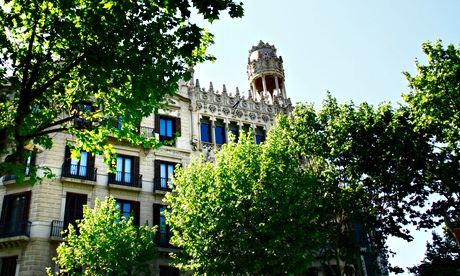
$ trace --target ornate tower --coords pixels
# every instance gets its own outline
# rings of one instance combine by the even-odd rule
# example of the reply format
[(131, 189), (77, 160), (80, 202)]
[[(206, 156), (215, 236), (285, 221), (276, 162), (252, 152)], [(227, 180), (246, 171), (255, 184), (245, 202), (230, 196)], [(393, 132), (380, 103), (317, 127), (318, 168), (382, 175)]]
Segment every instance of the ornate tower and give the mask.
[(284, 83), (285, 79), (282, 57), (276, 55), (276, 48), (272, 45), (260, 41), (257, 46), (253, 46), (249, 52), (249, 55), (247, 69), (248, 79), (251, 87), (250, 91), (250, 95), (254, 100), (266, 102), (272, 104), (277, 102), (283, 105), (287, 99)]

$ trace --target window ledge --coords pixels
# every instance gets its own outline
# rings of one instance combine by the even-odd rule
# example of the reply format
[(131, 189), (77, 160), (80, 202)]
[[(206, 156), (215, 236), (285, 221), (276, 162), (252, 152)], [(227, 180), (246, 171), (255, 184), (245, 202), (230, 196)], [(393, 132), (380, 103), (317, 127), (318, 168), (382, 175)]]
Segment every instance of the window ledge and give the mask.
[(75, 183), (88, 185), (93, 186), (94, 186), (98, 183), (96, 181), (81, 179), (77, 178), (65, 177), (61, 177), (61, 181), (64, 182)]
[(20, 236), (16, 236), (10, 237), (0, 238), (0, 249), (15, 247), (19, 247), (22, 246), (27, 243), (30, 239), (28, 236), (22, 235), (18, 235)]
[(153, 193), (156, 194), (164, 195), (169, 192), (172, 192), (169, 190), (162, 190), (156, 189), (158, 190), (154, 190)]
[(16, 182), (16, 178), (8, 180), (3, 180), (3, 185), (7, 186), (8, 185), (12, 185), (16, 184), (19, 185), (23, 185), (28, 183), (30, 179), (30, 177), (25, 177), (23, 183), (21, 183), (17, 184)]
[(53, 236), (49, 238), (51, 239), (49, 240), (53, 241), (60, 242), (64, 241), (64, 238), (62, 237), (55, 237)]
[(142, 191), (142, 188), (140, 187), (136, 187), (124, 185), (118, 184), (109, 183), (108, 186), (110, 188), (118, 189), (123, 190), (127, 190), (131, 191), (140, 192)]
[(170, 253), (168, 252), (180, 253), (182, 250), (178, 248), (172, 247), (164, 247), (158, 246), (157, 248), (158, 252), (163, 252)]

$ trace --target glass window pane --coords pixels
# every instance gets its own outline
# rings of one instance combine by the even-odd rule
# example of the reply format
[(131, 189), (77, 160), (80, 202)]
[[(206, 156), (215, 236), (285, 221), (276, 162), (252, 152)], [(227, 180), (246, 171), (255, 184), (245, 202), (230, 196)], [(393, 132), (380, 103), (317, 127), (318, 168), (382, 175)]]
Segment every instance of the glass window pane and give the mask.
[(122, 178), (123, 164), (123, 158), (121, 157), (117, 157), (116, 166), (116, 171), (115, 180), (119, 182), (121, 182)]
[(70, 174), (73, 175), (77, 175), (78, 171), (78, 160), (76, 159), (71, 159), (70, 170)]
[(85, 151), (81, 151), (81, 155), (79, 169), (79, 175), (82, 176), (86, 176), (87, 165), (88, 157), (88, 153)]
[(160, 241), (165, 242), (167, 241), (167, 236), (166, 238), (167, 231), (166, 220), (164, 215), (163, 214), (165, 207), (161, 207), (160, 210), (160, 222), (159, 229)]
[(117, 128), (120, 130), (122, 130), (123, 120), (124, 122), (123, 116), (118, 116), (117, 119)]
[(129, 217), (131, 213), (131, 204), (129, 203), (124, 203), (123, 206), (124, 204), (124, 208), (123, 212), (125, 216), (125, 217)]
[(174, 171), (174, 166), (173, 164), (169, 164), (168, 167), (168, 179), (171, 178), (172, 175)]
[(166, 188), (167, 186), (167, 168), (166, 164), (160, 164), (160, 185), (162, 188)]
[(168, 119), (167, 121), (166, 134), (167, 137), (173, 137), (173, 123), (172, 119)]
[(124, 168), (124, 182), (129, 183), (131, 182), (131, 158), (125, 158), (124, 161), (125, 161)]
[(161, 136), (165, 136), (166, 134), (166, 123), (165, 119), (161, 119), (160, 117), (160, 134)]
[(215, 134), (216, 144), (224, 144), (225, 142), (225, 131), (224, 127), (220, 126), (216, 126), (215, 129)]
[(210, 125), (207, 123), (201, 123), (201, 141), (204, 142), (210, 142), (210, 134), (209, 136), (210, 130)]

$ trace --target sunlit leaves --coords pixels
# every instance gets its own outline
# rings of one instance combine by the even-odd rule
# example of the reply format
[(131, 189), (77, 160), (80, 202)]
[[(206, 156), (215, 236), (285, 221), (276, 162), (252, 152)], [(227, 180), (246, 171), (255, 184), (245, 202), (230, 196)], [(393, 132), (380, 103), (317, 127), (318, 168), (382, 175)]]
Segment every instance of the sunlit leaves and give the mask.
[[(221, 12), (229, 11), (231, 17), (242, 16), (242, 5), (228, 0), (217, 0), (204, 4), (199, 1), (79, 1), (32, 1), (14, 0), (1, 3), (0, 18), (0, 83), (7, 85), (8, 92), (1, 91), (3, 95), (0, 104), (0, 114), (4, 119), (0, 127), (0, 155), (15, 154), (14, 162), (20, 163), (24, 155), (23, 146), (32, 140), (38, 143), (46, 141), (45, 147), (49, 148), (48, 140), (40, 137), (51, 133), (66, 131), (76, 136), (77, 144), (92, 149), (94, 153), (109, 156), (106, 145), (110, 136), (120, 141), (127, 141), (133, 145), (153, 147), (159, 144), (139, 135), (137, 129), (142, 118), (150, 115), (164, 103), (164, 97), (173, 95), (178, 89), (178, 80), (191, 78), (189, 67), (212, 58), (205, 50), (212, 42), (212, 36), (188, 20), (185, 12), (194, 7), (198, 9), (198, 15), (210, 19), (216, 19)], [(75, 112), (74, 104), (89, 101), (95, 109), (93, 115), (86, 112)], [(124, 116), (124, 127), (122, 131), (113, 126), (113, 120), (119, 116)], [(91, 127), (82, 127), (73, 123), (76, 118), (84, 119)], [(1, 174), (8, 173), (0, 168)]]
[(223, 149), (216, 154), (216, 163), (205, 162), (202, 158), (193, 160), (190, 165), (176, 172), (176, 176), (173, 181), (175, 186), (173, 193), (167, 195), (166, 199), (172, 210), (166, 215), (173, 232), (172, 243), (182, 248), (182, 253), (175, 254), (175, 262), (177, 266), (200, 273), (219, 274), (223, 273), (248, 274), (292, 273), (305, 271), (307, 264), (312, 262), (319, 247), (318, 214), (314, 212), (320, 201), (312, 192), (318, 185), (308, 170), (304, 170), (285, 137), (285, 133), (282, 129), (273, 130), (263, 145), (255, 145), (252, 136), (240, 135), (240, 142), (223, 145)]
[(156, 250), (154, 242), (155, 229), (148, 226), (137, 226), (133, 225), (133, 217), (128, 218), (120, 217), (120, 213), (115, 200), (110, 197), (103, 201), (96, 199), (94, 208), (89, 208), (84, 205), (84, 215), (82, 220), (78, 222), (78, 230), (71, 224), (70, 224), (63, 242), (57, 248), (57, 256), (53, 259), (60, 268), (60, 273), (74, 273), (83, 268), (83, 275), (106, 275), (110, 274), (124, 275), (139, 274), (149, 272), (149, 261), (153, 260), (156, 256)]

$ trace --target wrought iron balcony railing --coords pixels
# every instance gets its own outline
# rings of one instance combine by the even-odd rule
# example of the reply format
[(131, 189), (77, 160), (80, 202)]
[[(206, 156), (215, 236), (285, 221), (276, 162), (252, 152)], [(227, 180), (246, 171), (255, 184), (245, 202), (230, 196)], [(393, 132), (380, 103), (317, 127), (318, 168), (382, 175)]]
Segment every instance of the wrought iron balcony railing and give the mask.
[(64, 177), (73, 178), (87, 180), (92, 181), (96, 181), (97, 179), (97, 169), (93, 167), (84, 166), (76, 164), (73, 164), (65, 163), (62, 165), (62, 169), (61, 176)]
[(64, 227), (64, 222), (59, 220), (52, 220), (51, 225), (50, 237), (57, 238), (63, 238), (62, 232)]
[(170, 178), (161, 177), (157, 177), (153, 179), (154, 183), (154, 191), (169, 191), (173, 190), (171, 188)]
[(140, 126), (139, 131), (140, 131), (140, 135), (146, 138), (156, 137), (155, 136), (155, 129), (153, 128), (142, 126)]
[(25, 236), (29, 237), (30, 236), (30, 232), (31, 222), (29, 221), (20, 221), (16, 222), (11, 222), (1, 223), (0, 226), (0, 238), (19, 236)]
[(118, 171), (115, 173), (109, 173), (108, 178), (108, 184), (114, 184), (128, 186), (133, 187), (142, 188), (142, 175), (140, 174), (134, 174), (127, 172), (122, 171)]

